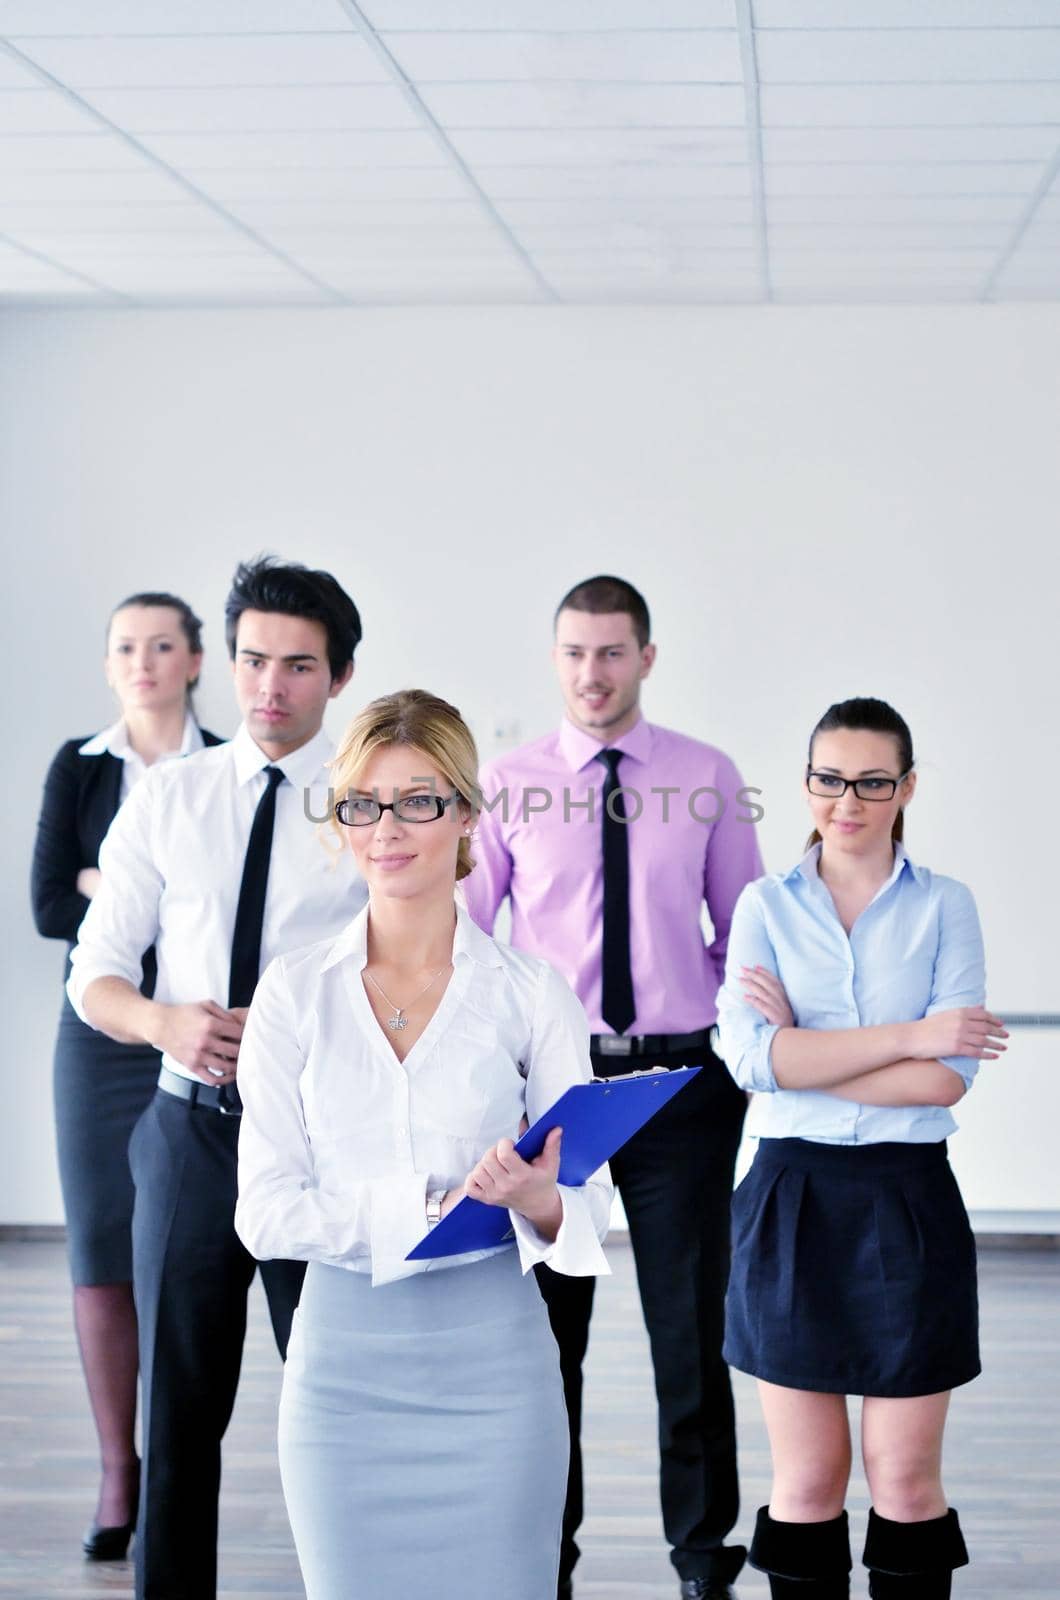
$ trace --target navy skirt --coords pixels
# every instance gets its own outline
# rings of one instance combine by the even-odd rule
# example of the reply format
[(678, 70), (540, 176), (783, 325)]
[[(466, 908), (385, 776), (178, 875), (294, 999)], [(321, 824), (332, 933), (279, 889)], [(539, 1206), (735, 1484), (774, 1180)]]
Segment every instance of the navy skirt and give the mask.
[(975, 1244), (963, 1202), (948, 1161), (945, 1143), (838, 1146), (791, 1138), (763, 1139), (752, 1167), (733, 1197), (733, 1256), (726, 1310), (725, 1358), (733, 1367), (776, 1385), (810, 1391), (885, 1397), (909, 1397), (943, 1392), (970, 1381), (980, 1372)]
[(128, 1160), (128, 1146), (132, 1129), (156, 1092), (161, 1057), (151, 1046), (119, 1044), (83, 1023), (66, 1000), (63, 1005), (54, 1055), (54, 1099), (58, 1161), (66, 1221), (68, 1255), (73, 1283), (82, 1286), (132, 1281), (131, 1225), (134, 1191)]

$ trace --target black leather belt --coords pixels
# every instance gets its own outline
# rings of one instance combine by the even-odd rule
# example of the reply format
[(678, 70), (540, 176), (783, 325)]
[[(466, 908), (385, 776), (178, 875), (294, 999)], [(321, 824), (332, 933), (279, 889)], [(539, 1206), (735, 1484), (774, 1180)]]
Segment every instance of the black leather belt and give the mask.
[(211, 1085), (195, 1080), (189, 1080), (162, 1065), (157, 1087), (164, 1092), (187, 1102), (193, 1106), (213, 1109), (224, 1115), (239, 1117), (242, 1113), (242, 1105), (234, 1083), (225, 1085)]
[(712, 1029), (702, 1029), (691, 1033), (681, 1034), (634, 1036), (616, 1035), (592, 1035), (589, 1041), (593, 1055), (612, 1058), (607, 1064), (614, 1071), (625, 1071), (627, 1058), (681, 1053), (710, 1047)]

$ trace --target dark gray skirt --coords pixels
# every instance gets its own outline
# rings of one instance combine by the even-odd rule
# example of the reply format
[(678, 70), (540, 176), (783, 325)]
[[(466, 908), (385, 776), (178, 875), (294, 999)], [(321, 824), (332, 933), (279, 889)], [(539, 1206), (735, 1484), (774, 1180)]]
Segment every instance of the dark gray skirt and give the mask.
[(474, 1263), (425, 1273), (374, 1289), (368, 1276), (313, 1262), (309, 1266), (285, 1364), (279, 1424), (279, 1454), (284, 1491), (308, 1600), (378, 1600), (425, 1594), (444, 1600), (555, 1600), (569, 1442), (557, 1350), (533, 1273), (523, 1277), (514, 1249)]
[(725, 1359), (737, 1369), (779, 1386), (820, 1392), (887, 1397), (907, 1397), (944, 1392), (972, 1380), (980, 1372), (975, 1244), (965, 1208), (947, 1159), (946, 1143), (840, 1146), (790, 1139), (761, 1139), (755, 1161), (733, 1198), (733, 1255), (726, 1309)]
[(83, 1023), (64, 1000), (54, 1054), (53, 1085), (58, 1161), (66, 1220), (68, 1255), (74, 1285), (97, 1285), (132, 1281), (131, 1225), (134, 1191), (128, 1163), (128, 1144), (133, 1127), (155, 1094), (161, 1057), (150, 1045), (121, 1045)]

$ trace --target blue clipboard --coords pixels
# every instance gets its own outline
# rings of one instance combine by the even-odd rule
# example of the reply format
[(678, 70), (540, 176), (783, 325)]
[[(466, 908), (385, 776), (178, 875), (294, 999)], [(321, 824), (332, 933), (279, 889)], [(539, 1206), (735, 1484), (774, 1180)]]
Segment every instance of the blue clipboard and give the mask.
[[(523, 1160), (531, 1160), (541, 1153), (547, 1134), (558, 1125), (563, 1128), (559, 1182), (570, 1187), (578, 1187), (701, 1071), (700, 1066), (671, 1069), (650, 1069), (620, 1077), (597, 1079), (570, 1087), (519, 1139), (514, 1147)], [(407, 1254), (406, 1260), (425, 1260), (495, 1247), (513, 1237), (508, 1209), (488, 1205), (466, 1196)]]

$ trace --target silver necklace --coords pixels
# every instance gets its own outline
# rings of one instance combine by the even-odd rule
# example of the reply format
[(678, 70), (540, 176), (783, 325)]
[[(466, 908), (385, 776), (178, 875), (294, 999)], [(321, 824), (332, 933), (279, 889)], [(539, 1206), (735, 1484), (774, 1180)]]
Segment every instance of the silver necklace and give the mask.
[(402, 1030), (408, 1026), (408, 1018), (405, 1014), (427, 991), (448, 967), (450, 963), (446, 963), (428, 982), (406, 1006), (398, 1006), (385, 992), (370, 972), (365, 967), (364, 974), (387, 1004), (394, 1008), (394, 1016), (385, 1019), (385, 1026), (394, 1031)]

